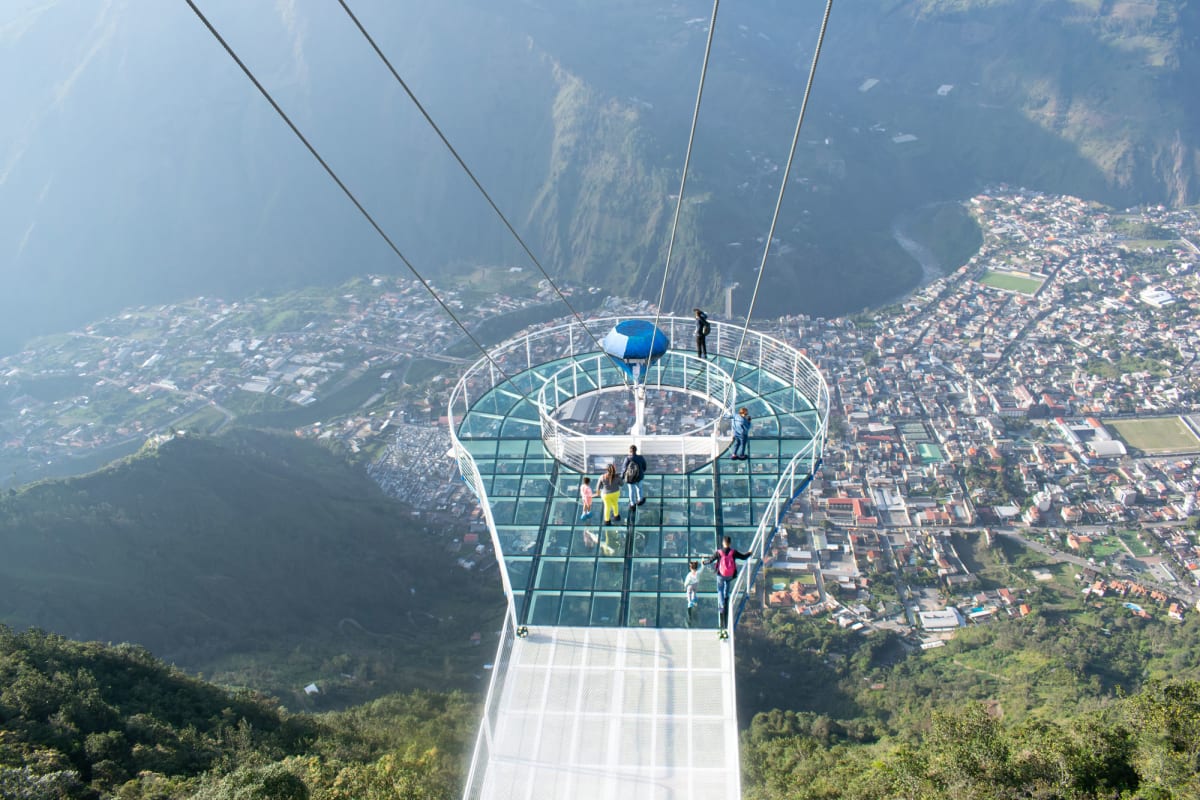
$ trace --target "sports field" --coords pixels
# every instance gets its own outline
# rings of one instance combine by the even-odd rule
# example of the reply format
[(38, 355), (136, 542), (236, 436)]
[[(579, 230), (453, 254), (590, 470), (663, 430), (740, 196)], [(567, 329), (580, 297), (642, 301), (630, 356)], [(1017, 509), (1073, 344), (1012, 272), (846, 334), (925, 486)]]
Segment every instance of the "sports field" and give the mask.
[(1013, 291), (1028, 294), (1034, 294), (1041, 286), (1043, 282), (1040, 278), (1028, 277), (1007, 272), (1000, 272), (988, 270), (980, 280), (982, 284), (1009, 291)]
[(1158, 418), (1129, 420), (1116, 420), (1106, 423), (1114, 429), (1129, 446), (1151, 455), (1160, 455), (1200, 450), (1200, 440), (1179, 416)]

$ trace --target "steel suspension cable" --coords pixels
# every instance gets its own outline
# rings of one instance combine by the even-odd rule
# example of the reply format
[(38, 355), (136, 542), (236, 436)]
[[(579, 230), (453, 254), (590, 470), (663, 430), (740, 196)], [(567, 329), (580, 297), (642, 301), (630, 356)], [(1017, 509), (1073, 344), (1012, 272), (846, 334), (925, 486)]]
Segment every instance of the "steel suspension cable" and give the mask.
[(823, 18), (820, 28), (796, 125), (778, 196), (763, 252), (761, 261), (745, 321), (734, 360), (734, 370), (739, 361), (763, 276), (789, 178), (802, 125), (805, 115), (832, 6), (834, 0), (827, 0)]
[[(484, 187), (403, 78), (349, 6), (345, 0), (337, 0), (342, 8), (444, 145), (519, 245), (529, 259), (537, 268), (560, 299), (594, 343), (598, 352), (603, 352), (603, 347), (598, 339), (586, 325), (578, 311), (572, 305), (524, 240)], [(628, 383), (622, 371), (622, 380)]]
[(671, 229), (662, 282), (658, 299), (654, 321), (654, 329), (657, 330), (665, 295), (671, 258), (675, 242), (688, 174), (693, 145), (714, 35), (720, 0), (714, 0), (698, 88), (682, 173), (676, 207)]
[(192, 0), (184, 0), (195, 14), (281, 118), (347, 197), (430, 295), (507, 382), (511, 385), (527, 400), (531, 400), (495, 360), (483, 345), (458, 318), (377, 222), (318, 152), (267, 90)]

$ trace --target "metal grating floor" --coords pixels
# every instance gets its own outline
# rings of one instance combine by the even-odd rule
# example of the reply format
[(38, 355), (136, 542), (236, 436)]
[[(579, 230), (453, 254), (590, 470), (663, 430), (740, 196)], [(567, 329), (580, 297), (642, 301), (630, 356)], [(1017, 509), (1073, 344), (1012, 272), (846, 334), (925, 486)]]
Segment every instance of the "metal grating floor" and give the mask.
[(730, 800), (741, 796), (732, 641), (719, 639), (713, 630), (530, 627), (528, 637), (516, 641), (502, 683), (495, 731), (480, 797), (488, 799), (661, 800)]

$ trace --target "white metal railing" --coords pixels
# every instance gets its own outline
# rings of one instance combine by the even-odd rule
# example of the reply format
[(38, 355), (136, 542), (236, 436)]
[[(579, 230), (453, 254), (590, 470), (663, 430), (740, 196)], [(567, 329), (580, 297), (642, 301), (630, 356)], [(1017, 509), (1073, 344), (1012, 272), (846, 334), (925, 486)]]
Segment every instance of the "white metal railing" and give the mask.
[(757, 575), (766, 565), (766, 554), (791, 504), (811, 482), (820, 466), (820, 447), (814, 439), (812, 446), (808, 446), (794, 456), (785, 468), (766, 507), (748, 551), (750, 556), (744, 568), (740, 570), (732, 588), (728, 601), (729, 624), (730, 636), (734, 635), (737, 621), (751, 592)]
[[(599, 466), (594, 460), (609, 460), (627, 453), (630, 445), (636, 445), (640, 454), (655, 459), (655, 473), (686, 472), (714, 459), (728, 443), (729, 435), (722, 437), (722, 422), (732, 414), (736, 391), (732, 377), (713, 362), (683, 352), (670, 351), (651, 366), (637, 387), (628, 387), (621, 372), (605, 368), (613, 363), (605, 353), (575, 358), (547, 378), (537, 397), (542, 440), (548, 452), (564, 465), (583, 473)], [(567, 403), (614, 392), (643, 393), (643, 399), (663, 398), (672, 390), (705, 400), (709, 411), (702, 423), (692, 428), (671, 433), (651, 433), (635, 429), (612, 434), (591, 434), (578, 430), (562, 419), (560, 413)]]
[(504, 688), (504, 678), (512, 653), (516, 638), (516, 630), (510, 623), (509, 617), (506, 617), (500, 635), (496, 656), (492, 665), (487, 694), (484, 701), (482, 720), (469, 766), (465, 787), (464, 800), (477, 800), (481, 797), (484, 786), (484, 777), (488, 760), (494, 748), (495, 733), (499, 719), (499, 707)]

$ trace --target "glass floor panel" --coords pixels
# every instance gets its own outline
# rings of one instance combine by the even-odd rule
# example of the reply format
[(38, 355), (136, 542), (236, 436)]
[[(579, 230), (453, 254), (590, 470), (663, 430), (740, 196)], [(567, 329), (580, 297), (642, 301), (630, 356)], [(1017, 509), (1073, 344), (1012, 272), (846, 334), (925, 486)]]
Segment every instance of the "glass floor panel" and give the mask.
[[(689, 611), (683, 586), (689, 562), (713, 553), (723, 535), (730, 535), (738, 549), (747, 550), (782, 472), (793, 455), (811, 446), (810, 434), (817, 424), (816, 414), (796, 389), (764, 368), (743, 366), (738, 370), (737, 407), (746, 406), (754, 418), (747, 461), (732, 461), (727, 454), (686, 474), (655, 474), (653, 460), (643, 486), (645, 504), (631, 511), (624, 491), (620, 499), (620, 521), (605, 525), (601, 498), (595, 498), (590, 516), (584, 516), (579, 495), (581, 474), (556, 462), (543, 448), (534, 407), (513, 394), (512, 386), (505, 384), (481, 395), (464, 417), (458, 430), (484, 479), (504, 565), (512, 587), (519, 622), (530, 625), (609, 627), (717, 628), (715, 572), (702, 569), (697, 606)], [(513, 376), (516, 386), (537, 388), (570, 360), (560, 359)], [(734, 365), (726, 356), (717, 360), (727, 371)]]

